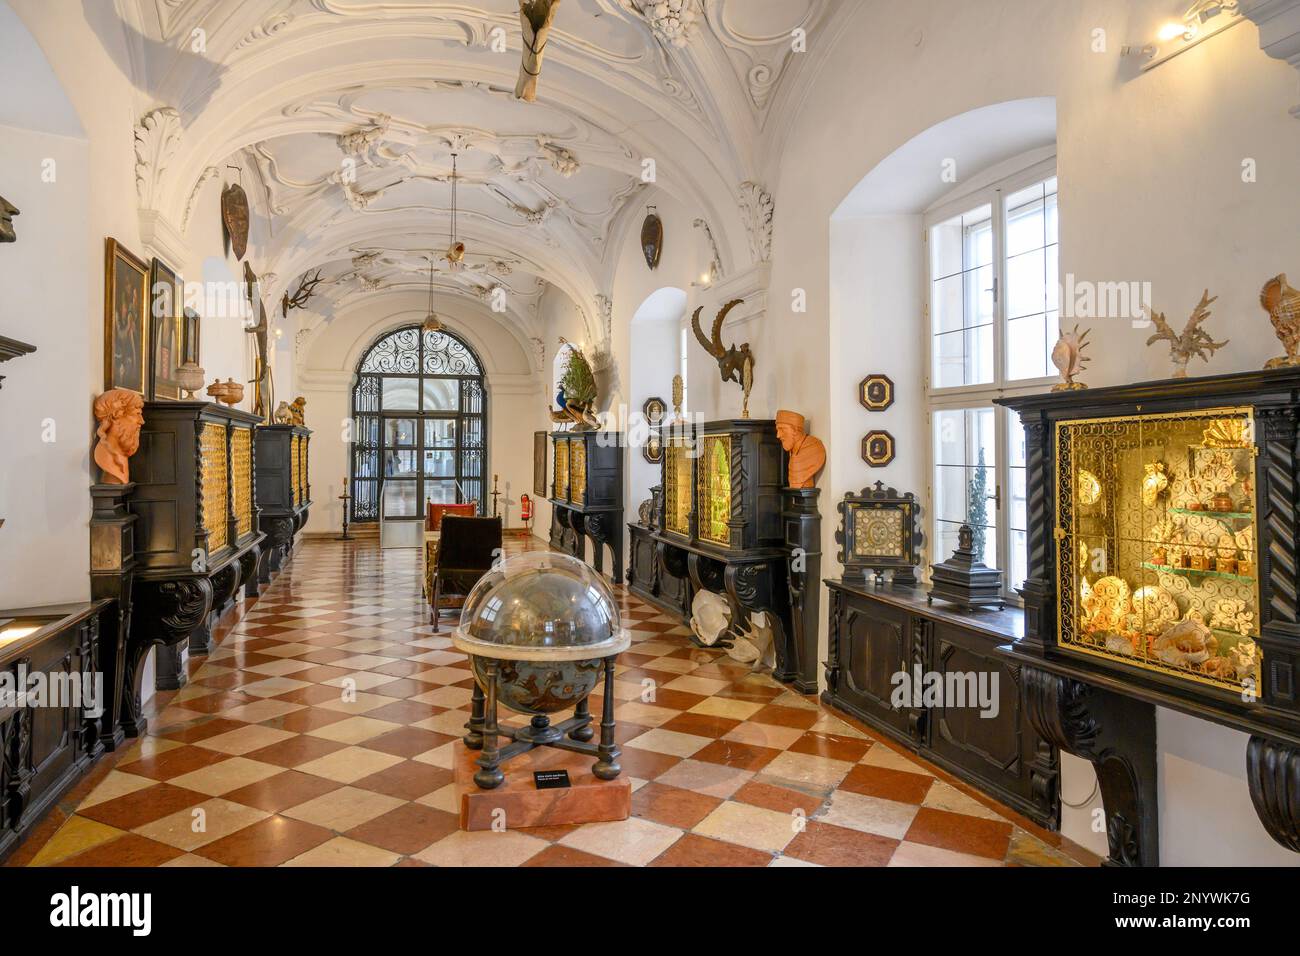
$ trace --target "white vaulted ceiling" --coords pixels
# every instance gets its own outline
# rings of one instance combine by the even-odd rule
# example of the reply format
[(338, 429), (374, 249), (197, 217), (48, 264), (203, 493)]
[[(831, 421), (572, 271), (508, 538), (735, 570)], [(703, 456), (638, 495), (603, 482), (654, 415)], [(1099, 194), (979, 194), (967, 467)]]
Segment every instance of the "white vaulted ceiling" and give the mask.
[(550, 284), (576, 302), (597, 339), (603, 337), (619, 239), (642, 213), (643, 161), (654, 159), (657, 184), (708, 222), (728, 271), (768, 257), (773, 210), (766, 183), (773, 176), (783, 115), (797, 107), (811, 58), (793, 51), (792, 30), (806, 30), (810, 49), (827, 43), (850, 4), (826, 0), (688, 0), (685, 36), (659, 17), (666, 4), (637, 0), (562, 0), (547, 48), (538, 100), (530, 104), (514, 99), (521, 38), (516, 0), (445, 2), (406, 0), (117, 0), (133, 44), (135, 82), (156, 102), (136, 131), (141, 211), (185, 233), (199, 187), (235, 162), (272, 212), (272, 242), (257, 270), (276, 275), (272, 295), (309, 270), (322, 269), (324, 298), (338, 306), (379, 290), (425, 288), (430, 258), (448, 247), (451, 155), (459, 153), (459, 233), (468, 246), (467, 269), (454, 273), (435, 260), (438, 290), (483, 299), (504, 288), (508, 313), (524, 336), (539, 336), (537, 300)]

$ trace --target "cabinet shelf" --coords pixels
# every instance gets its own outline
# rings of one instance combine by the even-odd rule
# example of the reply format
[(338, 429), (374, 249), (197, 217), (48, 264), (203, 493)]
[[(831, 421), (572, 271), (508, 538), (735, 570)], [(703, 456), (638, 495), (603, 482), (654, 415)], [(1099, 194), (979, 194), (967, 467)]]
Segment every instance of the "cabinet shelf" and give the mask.
[(1151, 570), (1189, 577), (1193, 576), (1208, 577), (1250, 582), (1256, 581), (1254, 577), (1212, 570), (1199, 570), (1187, 568), (1179, 568), (1147, 561), (1142, 563), (1142, 567)]
[(1234, 520), (1254, 520), (1256, 516), (1253, 512), (1243, 512), (1217, 511), (1205, 509), (1196, 509), (1171, 507), (1169, 511), (1174, 514), (1202, 516), (1212, 518)]

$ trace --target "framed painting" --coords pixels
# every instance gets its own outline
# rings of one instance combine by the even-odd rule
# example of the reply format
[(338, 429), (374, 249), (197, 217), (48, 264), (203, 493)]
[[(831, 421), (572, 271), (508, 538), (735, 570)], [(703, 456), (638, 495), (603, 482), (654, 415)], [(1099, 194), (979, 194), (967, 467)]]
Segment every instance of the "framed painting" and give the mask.
[(185, 308), (183, 313), (182, 326), (181, 364), (200, 365), (201, 318), (193, 309)]
[(549, 497), (547, 486), (548, 449), (548, 431), (536, 431), (534, 435), (534, 461), (533, 494), (539, 499), (545, 499)]
[(105, 305), (104, 349), (105, 353), (104, 389), (125, 388), (147, 397), (150, 385), (149, 320), (149, 266), (110, 237), (106, 241)]
[(176, 374), (179, 367), (184, 361), (183, 287), (180, 278), (166, 263), (155, 257), (152, 261), (150, 283), (150, 347), (151, 357), (149, 399), (154, 400), (179, 400), (181, 393)]

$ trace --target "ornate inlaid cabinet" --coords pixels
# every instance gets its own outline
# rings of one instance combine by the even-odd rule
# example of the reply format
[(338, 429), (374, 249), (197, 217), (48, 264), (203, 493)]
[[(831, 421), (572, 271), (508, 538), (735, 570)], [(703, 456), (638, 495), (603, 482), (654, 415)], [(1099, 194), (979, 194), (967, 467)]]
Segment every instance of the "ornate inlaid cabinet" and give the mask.
[(133, 607), (125, 665), (126, 705), (123, 721), (127, 734), (136, 735), (145, 726), (140, 711), (139, 667), (149, 647), (158, 645), (159, 688), (169, 689), (185, 683), (180, 664), (180, 646), (188, 642), (190, 653), (207, 653), (212, 646), (210, 614), (231, 604), (239, 589), (254, 580), (264, 540), (256, 497), (256, 445), (253, 432), (260, 419), (249, 413), (206, 402), (146, 402), (139, 449), (129, 462), (134, 489), (126, 504), (134, 517)]
[[(0, 678), (10, 693), (0, 699), (0, 746), (4, 747), (0, 767), (0, 858), (22, 839), (50, 806), (80, 777), (103, 751), (100, 710), (109, 712), (112, 688), (95, 680), (104, 669), (100, 661), (100, 618), (113, 603), (106, 601), (0, 611)], [(30, 679), (42, 674), (47, 695), (45, 699), (18, 696), (19, 688), (40, 688)]]
[(261, 581), (267, 583), (272, 572), (278, 571), (293, 549), (295, 535), (305, 524), (312, 504), (308, 468), (311, 431), (303, 426), (274, 424), (258, 426), (255, 430), (257, 465), (256, 484), (257, 500), (261, 513), (261, 526), (266, 536), (267, 560), (262, 564)]
[(1244, 762), (1251, 797), (1266, 829), (1280, 844), (1300, 853), (1300, 621), (1297, 617), (1297, 481), (1297, 426), (1300, 421), (1300, 369), (1283, 369), (1032, 396), (1000, 401), (1020, 414), (1025, 429), (1029, 553), (1025, 633), (1003, 650), (1023, 667), (1031, 717), (1044, 738), (1095, 763), (1106, 808), (1111, 863), (1151, 865), (1158, 861), (1154, 704), (1243, 730), (1251, 735)]
[(764, 612), (773, 630), (777, 661), (774, 675), (808, 693), (816, 692), (816, 610), (811, 628), (804, 627), (803, 607), (816, 599), (818, 587), (815, 575), (809, 588), (791, 577), (791, 557), (795, 547), (818, 558), (816, 495), (785, 488), (786, 457), (772, 420), (737, 419), (704, 423), (700, 426), (668, 424), (661, 428), (663, 506), (654, 538), (657, 564), (655, 576), (656, 603), (688, 614), (695, 594), (704, 589), (724, 595), (731, 606), (734, 627), (747, 627), (753, 613)]
[(626, 442), (621, 432), (552, 432), (552, 482), (551, 486), (552, 522), (550, 540), (552, 546), (580, 558), (585, 557), (585, 542), (590, 537), (593, 547), (593, 567), (603, 574), (603, 550), (607, 545), (611, 550), (613, 565), (612, 581), (623, 582), (623, 461)]

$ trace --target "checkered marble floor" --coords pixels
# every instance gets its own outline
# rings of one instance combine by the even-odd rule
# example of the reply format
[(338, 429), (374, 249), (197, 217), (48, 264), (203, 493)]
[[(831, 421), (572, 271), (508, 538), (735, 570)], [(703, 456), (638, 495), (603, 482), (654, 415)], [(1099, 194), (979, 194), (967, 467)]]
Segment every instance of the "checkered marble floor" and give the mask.
[[(155, 698), (147, 736), (104, 758), (11, 856), (6, 865), (107, 866), (457, 866), (461, 865), (544, 866), (943, 866), (1070, 865), (1095, 859), (826, 708), (717, 652), (694, 647), (681, 626), (620, 588), (615, 590), (634, 643), (620, 658), (616, 692), (622, 765), (633, 786), (633, 816), (625, 822), (469, 834), (458, 829), (451, 769), (452, 745), (468, 717), (472, 681), (466, 657), (453, 649), (446, 633), (435, 636), (419, 593), (415, 551), (381, 551), (371, 542), (308, 541), (269, 588), (222, 623), (216, 652), (191, 661), (189, 686)], [(511, 550), (545, 546), (535, 539), (509, 539)]]

